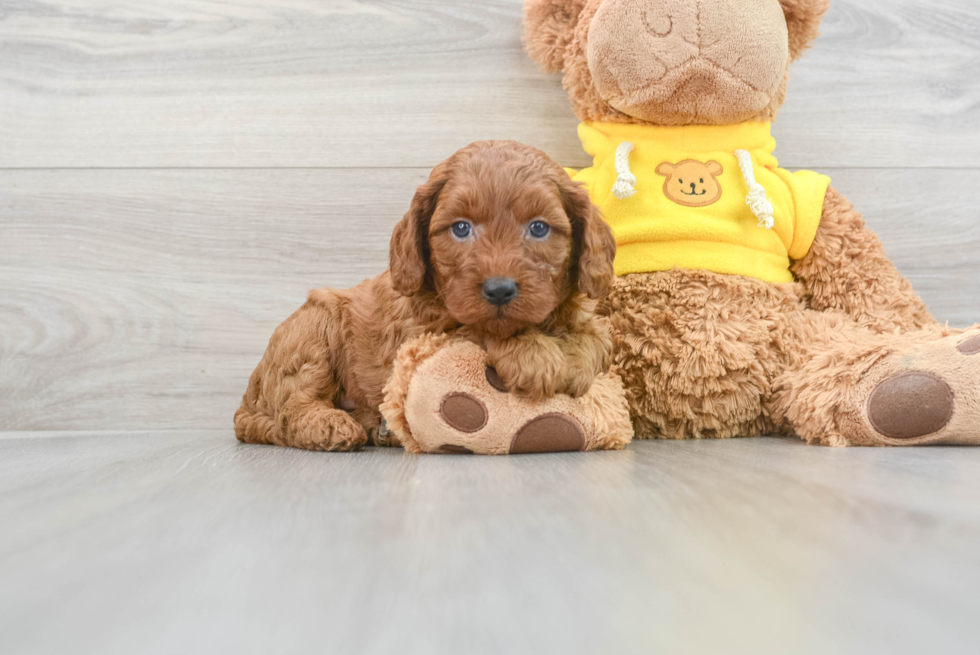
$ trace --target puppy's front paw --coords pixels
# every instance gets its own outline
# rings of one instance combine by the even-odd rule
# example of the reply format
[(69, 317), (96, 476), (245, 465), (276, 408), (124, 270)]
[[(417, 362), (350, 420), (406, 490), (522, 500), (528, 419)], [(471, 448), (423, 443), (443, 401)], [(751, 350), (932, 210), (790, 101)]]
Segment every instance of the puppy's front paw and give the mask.
[(566, 364), (564, 355), (556, 343), (550, 340), (541, 339), (529, 344), (515, 340), (511, 342), (502, 342), (490, 352), (490, 364), (494, 367), (507, 389), (512, 393), (535, 400), (540, 400), (552, 397), (567, 384), (565, 373)]
[(577, 398), (586, 395), (597, 377), (609, 372), (611, 364), (611, 341), (606, 334), (604, 339), (600, 337), (581, 339), (565, 346), (565, 368), (563, 374), (563, 382), (558, 392)]
[(332, 408), (315, 407), (298, 417), (288, 434), (285, 445), (308, 450), (321, 451), (349, 451), (358, 450), (367, 443), (368, 437), (363, 427), (346, 412)]
[(569, 361), (565, 368), (561, 386), (558, 389), (558, 393), (566, 394), (574, 398), (580, 398), (588, 393), (596, 377), (597, 373), (580, 362)]

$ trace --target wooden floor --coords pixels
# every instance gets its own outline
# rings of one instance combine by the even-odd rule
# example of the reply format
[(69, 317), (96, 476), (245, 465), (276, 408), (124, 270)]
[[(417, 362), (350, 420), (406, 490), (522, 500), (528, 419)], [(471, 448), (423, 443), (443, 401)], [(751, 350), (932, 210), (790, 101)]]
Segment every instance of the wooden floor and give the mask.
[[(265, 652), (409, 653), (522, 652), (977, 652), (980, 569), (980, 450), (831, 451), (783, 440), (634, 444), (627, 452), (495, 459), (406, 456), (398, 451), (322, 455), (237, 445), (230, 431), (231, 415), (272, 330), (316, 286), (348, 286), (385, 268), (390, 231), (432, 166), (472, 140), (511, 137), (540, 147), (567, 166), (586, 165), (561, 82), (537, 71), (521, 49), (521, 0), (0, 0), (0, 653)], [(962, 327), (980, 320), (980, 28), (977, 0), (833, 0), (822, 37), (793, 71), (787, 103), (775, 128), (782, 166), (824, 171), (858, 207), (938, 318)]]
[(759, 439), (689, 443), (641, 443), (624, 452), (485, 458), (458, 456), (409, 457), (394, 449), (332, 455), (236, 444), (226, 432), (177, 432), (11, 436), (0, 441), (0, 651), (11, 653), (491, 653), (977, 653), (980, 535), (980, 449), (840, 450), (807, 447), (794, 440)]

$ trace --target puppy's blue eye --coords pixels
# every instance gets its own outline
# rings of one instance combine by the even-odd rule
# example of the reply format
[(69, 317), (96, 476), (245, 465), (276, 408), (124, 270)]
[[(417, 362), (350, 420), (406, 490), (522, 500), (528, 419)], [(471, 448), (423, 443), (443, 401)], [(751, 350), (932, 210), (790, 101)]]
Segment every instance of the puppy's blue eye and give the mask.
[(456, 221), (451, 227), (452, 234), (459, 239), (467, 239), (472, 233), (472, 227), (470, 223), (466, 221)]
[(538, 220), (531, 223), (529, 227), (529, 234), (534, 238), (540, 239), (546, 237), (550, 232), (550, 226), (543, 221)]

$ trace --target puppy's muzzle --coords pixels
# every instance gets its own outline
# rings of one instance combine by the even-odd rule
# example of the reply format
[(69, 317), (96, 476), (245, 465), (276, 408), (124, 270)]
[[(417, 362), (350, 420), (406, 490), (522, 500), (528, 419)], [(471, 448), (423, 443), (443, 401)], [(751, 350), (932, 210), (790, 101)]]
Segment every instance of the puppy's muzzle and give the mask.
[(486, 300), (493, 305), (500, 307), (509, 303), (517, 297), (518, 293), (518, 287), (515, 281), (511, 278), (499, 277), (494, 277), (486, 280), (483, 285), (483, 294)]

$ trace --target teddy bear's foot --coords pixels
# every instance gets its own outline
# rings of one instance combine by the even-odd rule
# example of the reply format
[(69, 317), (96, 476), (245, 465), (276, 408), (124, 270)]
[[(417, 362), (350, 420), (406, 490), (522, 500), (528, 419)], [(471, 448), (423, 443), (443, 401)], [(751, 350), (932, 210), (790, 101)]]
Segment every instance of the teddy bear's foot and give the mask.
[[(472, 454), (476, 452), (458, 442), (465, 441), (485, 452), (502, 452), (502, 447), (506, 445), (508, 454), (517, 454), (582, 451), (588, 449), (589, 441), (583, 424), (571, 412), (549, 411), (542, 413), (543, 409), (560, 410), (563, 403), (553, 403), (552, 407), (538, 407), (528, 401), (513, 403), (514, 398), (500, 394), (510, 394), (494, 368), (485, 365), (484, 376), (489, 388), (470, 390), (476, 393), (454, 391), (444, 396), (439, 406), (438, 418), (445, 425), (434, 427), (433, 434), (440, 434), (447, 425), (452, 430), (445, 436), (450, 443), (434, 444), (434, 452), (458, 454)], [(483, 431), (489, 427), (487, 438), (483, 444), (473, 443), (464, 436)], [(493, 417), (497, 426), (491, 426), (491, 413), (503, 415)], [(515, 430), (512, 426), (519, 423), (522, 418), (528, 419)], [(424, 404), (428, 404), (425, 399), (417, 397)], [(493, 438), (498, 433), (503, 439)]]
[(622, 448), (633, 436), (621, 382), (613, 376), (599, 376), (585, 396), (576, 399), (562, 395), (543, 401), (534, 401), (509, 393), (497, 372), (487, 365), (485, 351), (470, 342), (438, 343), (432, 349), (422, 343), (411, 345), (401, 354), (382, 409), (388, 424), (408, 451), (448, 454), (512, 454), (560, 452)]
[(870, 440), (883, 445), (951, 444), (956, 445), (980, 445), (980, 331), (972, 330), (962, 334), (945, 337), (915, 352), (893, 356), (882, 365), (885, 375), (865, 388), (871, 387), (858, 426), (866, 428)]
[(797, 431), (809, 441), (833, 445), (896, 446), (925, 445), (980, 445), (980, 329), (971, 330), (930, 339), (926, 333), (907, 335), (907, 347), (898, 348), (871, 364), (837, 406), (827, 411), (833, 417), (822, 434), (809, 430), (814, 424), (797, 426)]

